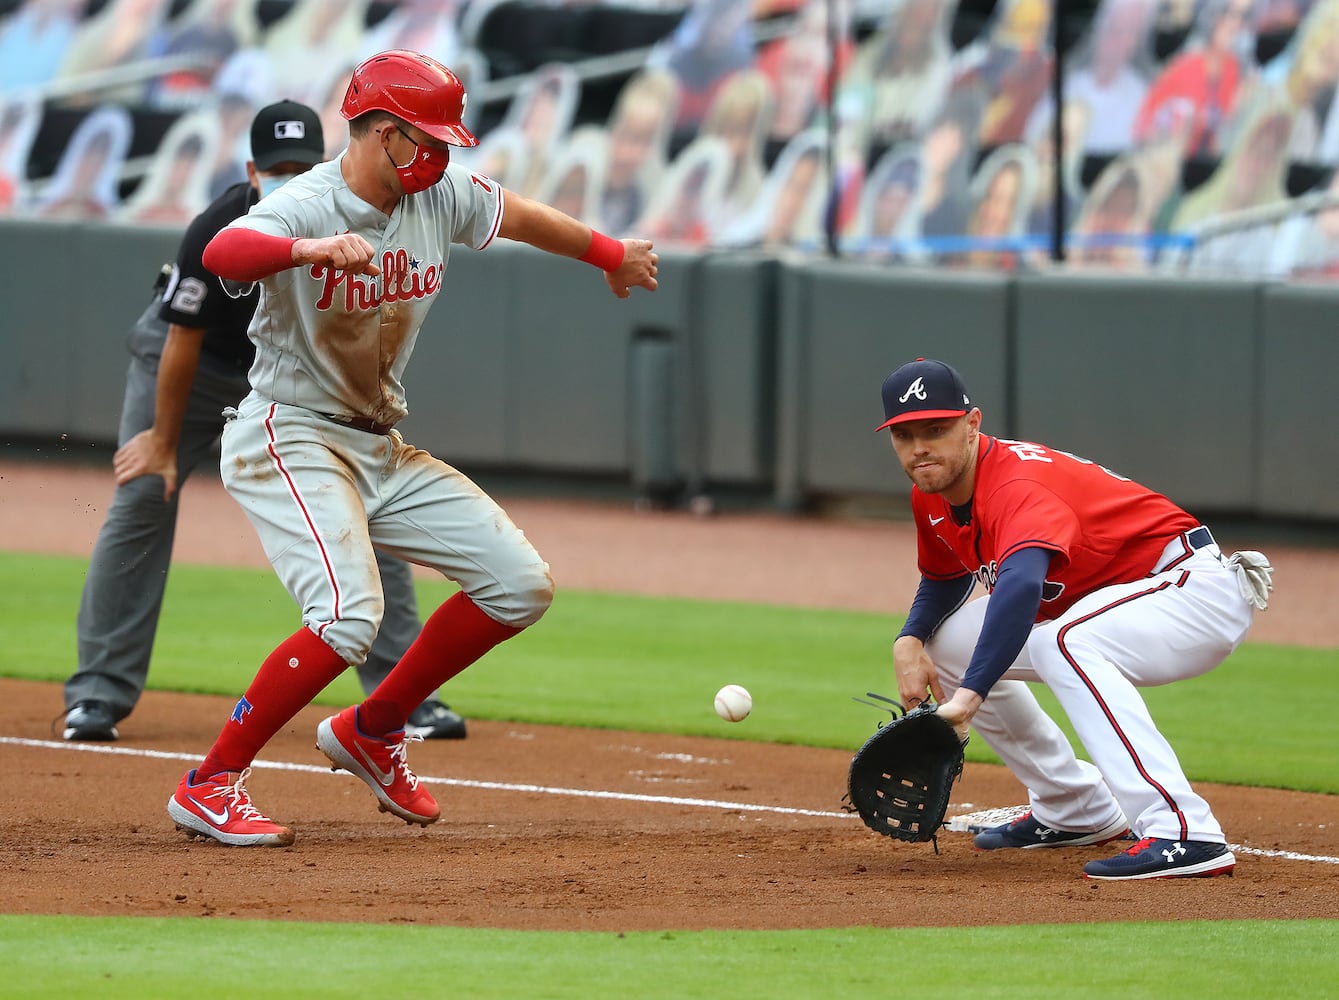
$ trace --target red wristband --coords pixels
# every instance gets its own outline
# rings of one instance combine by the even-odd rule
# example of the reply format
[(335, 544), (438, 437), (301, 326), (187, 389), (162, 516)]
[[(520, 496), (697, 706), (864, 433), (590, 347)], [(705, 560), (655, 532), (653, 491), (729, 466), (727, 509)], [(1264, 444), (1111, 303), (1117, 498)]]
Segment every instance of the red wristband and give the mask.
[(589, 263), (608, 273), (617, 270), (623, 262), (625, 253), (625, 248), (623, 243), (592, 229), (591, 244), (585, 253), (579, 259), (584, 262)]

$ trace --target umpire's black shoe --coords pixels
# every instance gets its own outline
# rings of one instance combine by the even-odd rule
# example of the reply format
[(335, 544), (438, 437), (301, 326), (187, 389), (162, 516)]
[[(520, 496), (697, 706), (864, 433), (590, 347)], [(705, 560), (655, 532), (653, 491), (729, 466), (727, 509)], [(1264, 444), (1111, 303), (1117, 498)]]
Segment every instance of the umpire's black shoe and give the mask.
[(467, 736), (465, 719), (440, 700), (428, 699), (412, 712), (405, 726), (405, 734), (409, 737), (417, 736), (426, 739), (463, 739)]
[(65, 741), (115, 741), (118, 737), (113, 712), (107, 704), (94, 700), (80, 701), (67, 711), (63, 736)]

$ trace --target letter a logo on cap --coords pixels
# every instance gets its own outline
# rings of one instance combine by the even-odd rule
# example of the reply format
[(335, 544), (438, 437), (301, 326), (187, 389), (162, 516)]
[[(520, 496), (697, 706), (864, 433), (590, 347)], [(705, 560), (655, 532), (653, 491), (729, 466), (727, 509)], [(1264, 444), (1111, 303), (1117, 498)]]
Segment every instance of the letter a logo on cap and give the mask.
[(274, 135), (276, 139), (286, 139), (299, 140), (305, 138), (305, 122), (297, 120), (282, 120), (274, 123)]
[(885, 420), (877, 429), (882, 430), (893, 425), (913, 420), (944, 419), (964, 416), (970, 411), (971, 405), (960, 376), (952, 367), (943, 362), (920, 358), (902, 366), (885, 378), (881, 388)]
[(926, 400), (927, 396), (923, 384), (922, 377), (917, 377), (899, 399), (899, 403), (906, 403), (909, 398), (914, 395), (918, 399), (922, 401)]

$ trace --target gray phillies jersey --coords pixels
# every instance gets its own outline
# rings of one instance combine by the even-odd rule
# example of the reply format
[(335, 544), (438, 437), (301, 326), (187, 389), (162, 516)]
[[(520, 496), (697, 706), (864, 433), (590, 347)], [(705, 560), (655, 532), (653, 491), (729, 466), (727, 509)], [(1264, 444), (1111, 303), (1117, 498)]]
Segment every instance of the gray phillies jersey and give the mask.
[(254, 390), (269, 399), (329, 414), (366, 417), (392, 425), (408, 413), (401, 379), (421, 325), (441, 286), (451, 243), (462, 243), (481, 251), (496, 236), (503, 214), (502, 188), (496, 182), (451, 163), (441, 181), (425, 191), (402, 197), (389, 217), (353, 194), (341, 174), (342, 155), (288, 181), (231, 225), (282, 237), (321, 238), (349, 232), (363, 236), (374, 248), (381, 275), (356, 275), (319, 265), (289, 268), (262, 280), (260, 301), (248, 330), (257, 352), (248, 377)]

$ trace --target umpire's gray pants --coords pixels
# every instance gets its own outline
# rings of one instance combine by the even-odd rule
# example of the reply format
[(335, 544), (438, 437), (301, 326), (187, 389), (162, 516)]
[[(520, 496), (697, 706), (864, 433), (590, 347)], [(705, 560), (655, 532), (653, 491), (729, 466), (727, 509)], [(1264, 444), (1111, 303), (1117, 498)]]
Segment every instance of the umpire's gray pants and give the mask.
[[(77, 618), (78, 669), (66, 682), (64, 690), (66, 709), (85, 699), (106, 702), (118, 720), (130, 714), (144, 690), (171, 559), (181, 486), (219, 438), (224, 422), (221, 411), (236, 404), (250, 391), (245, 376), (213, 370), (203, 358), (187, 402), (177, 456), (178, 490), (171, 502), (164, 502), (161, 476), (141, 476), (117, 488), (90, 559)], [(385, 611), (379, 632), (366, 661), (357, 668), (361, 686), (369, 694), (389, 672), (421, 630), (409, 564), (380, 552), (376, 553), (385, 597)], [(121, 445), (153, 424), (158, 358), (133, 356), (129, 367), (117, 444)], [(238, 683), (243, 685), (259, 664), (238, 664)]]

